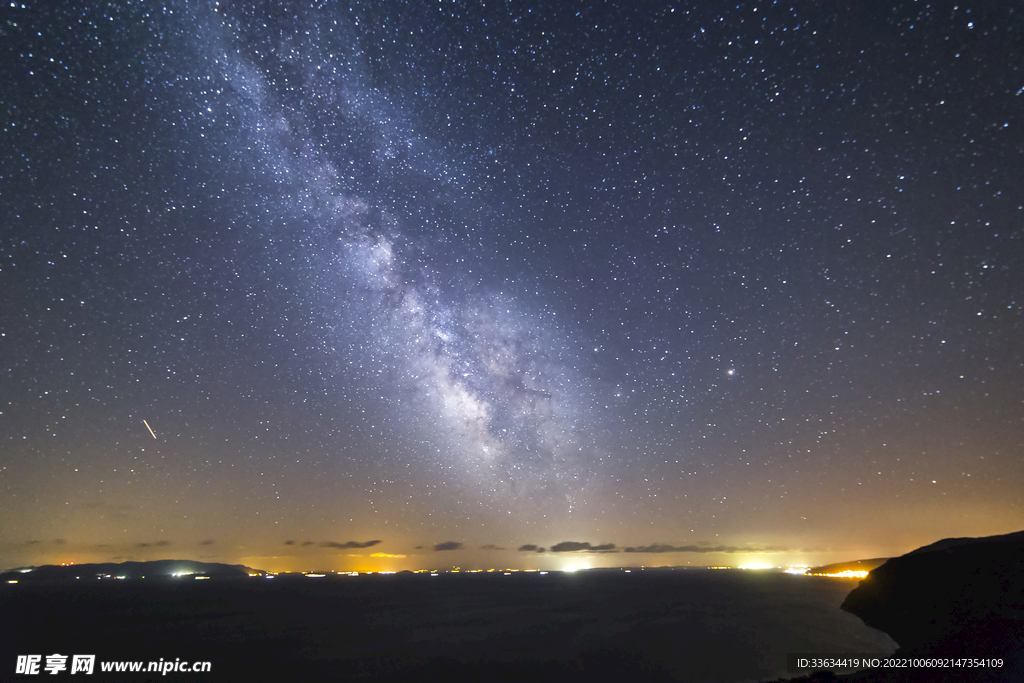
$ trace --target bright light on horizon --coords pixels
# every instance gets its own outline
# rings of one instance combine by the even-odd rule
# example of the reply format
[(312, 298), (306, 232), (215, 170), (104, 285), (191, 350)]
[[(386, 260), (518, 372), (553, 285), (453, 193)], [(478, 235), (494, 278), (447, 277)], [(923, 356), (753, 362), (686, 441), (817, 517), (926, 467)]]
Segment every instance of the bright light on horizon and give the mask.
[(832, 578), (854, 578), (863, 579), (870, 573), (865, 570), (846, 570), (844, 571), (829, 573), (816, 573), (811, 575), (816, 576), (820, 576)]
[(760, 562), (753, 562), (750, 563), (739, 565), (738, 569), (751, 570), (765, 570), (774, 568), (773, 566), (766, 563)]

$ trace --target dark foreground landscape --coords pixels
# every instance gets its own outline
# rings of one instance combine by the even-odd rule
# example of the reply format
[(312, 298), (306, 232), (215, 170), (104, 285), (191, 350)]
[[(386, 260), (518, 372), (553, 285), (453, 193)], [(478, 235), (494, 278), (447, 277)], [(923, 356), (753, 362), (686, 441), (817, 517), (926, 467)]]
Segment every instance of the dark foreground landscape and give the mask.
[[(891, 651), (892, 644), (836, 609), (853, 582), (761, 572), (594, 570), (576, 573), (395, 575), (260, 578), (107, 580), (84, 585), (21, 583), (3, 592), (5, 674), (12, 672), (16, 654), (95, 653), (98, 660), (209, 660), (212, 674), (171, 674), (153, 680), (226, 681), (348, 680), (450, 680), (545, 681), (606, 680), (609, 674), (625, 680), (750, 680), (784, 673), (786, 648), (800, 644), (804, 650), (839, 647), (865, 633), (852, 650)], [(108, 680), (140, 680), (113, 676)]]
[(858, 616), (868, 625), (886, 632), (901, 645), (895, 656), (903, 659), (992, 658), (1004, 660), (1003, 667), (976, 669), (952, 668), (878, 672), (857, 679), (871, 682), (948, 681), (1024, 681), (1024, 531), (1012, 534), (982, 538), (947, 539), (890, 560), (870, 573), (844, 601), (841, 608)]
[[(265, 578), (225, 574), (197, 582), (194, 577), (62, 581), (57, 576), (0, 585), (0, 680), (189, 681), (473, 680), (496, 681), (659, 680), (736, 682), (784, 676), (788, 651), (892, 654), (893, 643), (837, 609), (855, 582), (775, 573), (662, 569), (642, 571), (600, 570), (574, 573), (466, 574)], [(847, 597), (843, 608), (898, 638), (901, 656), (1002, 657), (1002, 669), (856, 673), (858, 681), (1024, 681), (1021, 653), (1024, 636), (1024, 533), (993, 542), (946, 542), (885, 563)], [(210, 661), (210, 673), (104, 673), (15, 675), (17, 655), (52, 654), (95, 654), (98, 661)]]

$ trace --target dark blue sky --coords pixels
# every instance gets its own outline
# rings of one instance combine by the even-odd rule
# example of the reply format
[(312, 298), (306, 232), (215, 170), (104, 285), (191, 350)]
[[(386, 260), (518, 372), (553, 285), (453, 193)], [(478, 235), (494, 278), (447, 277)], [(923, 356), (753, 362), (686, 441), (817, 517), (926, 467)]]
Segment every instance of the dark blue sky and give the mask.
[[(758, 2), (735, 5), (423, 2), (293, 6), (174, 2), (158, 5), (9, 5), (3, 27), (0, 149), (2, 414), (0, 421), (0, 551), (12, 563), (180, 557), (242, 561), (268, 569), (520, 564), (738, 563), (749, 556), (774, 564), (896, 554), (941, 537), (1003, 533), (1022, 527), (1024, 392), (1021, 337), (1024, 195), (1024, 17), (1009, 3), (852, 3), (848, 8)], [(567, 543), (577, 551), (512, 554), (518, 546)], [(614, 550), (661, 545), (659, 554), (588, 553), (583, 544)], [(463, 544), (438, 560), (436, 543)]]

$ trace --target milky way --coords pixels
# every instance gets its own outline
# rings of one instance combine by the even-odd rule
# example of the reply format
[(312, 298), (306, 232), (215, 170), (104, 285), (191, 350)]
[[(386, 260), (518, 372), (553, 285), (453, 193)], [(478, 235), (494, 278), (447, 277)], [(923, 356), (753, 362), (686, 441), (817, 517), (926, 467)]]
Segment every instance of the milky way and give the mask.
[(27, 564), (73, 552), (84, 558), (148, 557), (146, 548), (299, 566), (302, 549), (381, 539), (380, 550), (413, 559), (444, 542), (485, 555), (506, 547), (667, 548), (678, 563), (717, 548), (812, 556), (889, 553), (945, 536), (1009, 532), (1022, 524), (1024, 368), (1020, 346), (1024, 177), (1022, 19), (1014, 8), (893, 6), (810, 9), (757, 1), (730, 7), (428, 3), (318, 4), (283, 8), (231, 3), (42, 8), (12, 3), (5, 28), (2, 154), (3, 410), (0, 512), (20, 525), (0, 532), (5, 552)]
[(237, 27), (256, 24), (249, 12), (239, 11), (221, 37), (214, 60), (227, 68), (214, 74), (244, 96), (242, 105), (249, 113), (248, 139), (278, 180), (274, 199), (303, 226), (284, 238), (309, 240), (309, 276), (324, 319), (322, 364), (357, 370), (329, 370), (333, 381), (350, 381), (382, 391), (385, 405), (374, 407), (381, 423), (411, 422), (400, 430), (424, 457), (465, 478), (486, 497), (507, 494), (532, 498), (541, 490), (568, 504), (595, 472), (594, 462), (602, 459), (592, 437), (600, 428), (593, 410), (581, 409), (582, 396), (594, 381), (573, 369), (579, 354), (549, 312), (522, 305), (503, 287), (516, 288), (515, 281), (489, 282), (484, 273), (503, 239), (485, 224), (469, 226), (479, 237), (464, 233), (452, 220), (481, 205), (456, 179), (436, 178), (453, 173), (437, 160), (436, 142), (416, 132), (415, 116), (374, 89), (365, 57), (364, 38), (336, 27), (330, 14), (313, 10), (306, 17), (279, 18), (288, 29), (255, 39)]

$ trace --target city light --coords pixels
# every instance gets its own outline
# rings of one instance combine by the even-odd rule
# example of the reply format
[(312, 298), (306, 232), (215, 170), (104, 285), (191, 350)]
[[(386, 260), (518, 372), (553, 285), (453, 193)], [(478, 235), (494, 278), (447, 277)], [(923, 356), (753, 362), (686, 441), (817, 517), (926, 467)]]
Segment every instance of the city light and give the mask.
[(846, 570), (844, 571), (829, 573), (820, 573), (808, 574), (814, 576), (836, 578), (854, 578), (863, 579), (870, 573), (865, 570)]

